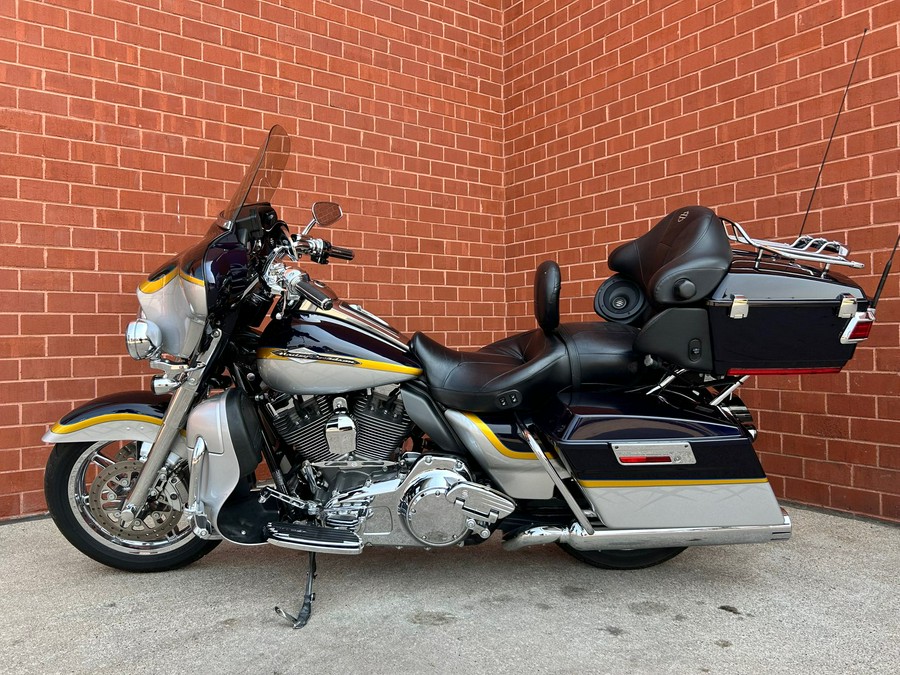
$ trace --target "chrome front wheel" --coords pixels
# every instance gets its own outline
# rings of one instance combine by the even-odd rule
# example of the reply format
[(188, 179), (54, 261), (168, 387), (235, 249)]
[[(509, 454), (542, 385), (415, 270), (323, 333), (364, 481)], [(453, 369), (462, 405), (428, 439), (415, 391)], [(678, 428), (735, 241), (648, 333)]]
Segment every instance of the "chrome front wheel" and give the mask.
[(141, 471), (149, 444), (135, 441), (99, 441), (94, 443), (58, 444), (51, 453), (45, 475), (45, 493), (50, 513), (61, 532), (79, 550), (102, 564), (129, 571), (160, 571), (178, 568), (197, 560), (215, 547), (219, 542), (197, 538), (185, 513), (188, 478), (186, 466), (177, 467), (155, 486), (143, 512), (127, 525), (122, 525), (119, 518), (121, 506)]

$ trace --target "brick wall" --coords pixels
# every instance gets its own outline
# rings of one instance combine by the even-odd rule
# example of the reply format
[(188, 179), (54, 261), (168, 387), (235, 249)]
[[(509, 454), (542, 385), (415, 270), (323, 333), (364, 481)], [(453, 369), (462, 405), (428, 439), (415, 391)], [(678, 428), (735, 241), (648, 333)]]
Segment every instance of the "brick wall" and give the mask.
[[(856, 277), (870, 291), (897, 229), (898, 15), (896, 2), (759, 3), (742, 12), (743, 3), (582, 2), (298, 0), (285, 5), (249, 0), (15, 1), (0, 7), (0, 518), (42, 510), (41, 471), (47, 452), (38, 439), (46, 426), (78, 402), (110, 391), (146, 386), (146, 367), (125, 356), (121, 334), (137, 307), (132, 291), (147, 272), (192, 240), (221, 207), (269, 125), (280, 122), (293, 137), (295, 155), (277, 198), (287, 221), (306, 222), (305, 206), (320, 198), (338, 199), (349, 216), (329, 233), (335, 243), (359, 250), (357, 260), (314, 270), (341, 294), (358, 299), (405, 331), (424, 330), (454, 346), (471, 347), (531, 326), (528, 283), (536, 261), (553, 256), (563, 265), (565, 317), (585, 319), (609, 249), (619, 241), (643, 232), (666, 211), (686, 203), (704, 203), (768, 236), (787, 236), (797, 230), (863, 26), (871, 30), (807, 230), (843, 236), (869, 267)], [(847, 372), (831, 377), (762, 380), (745, 398), (760, 411), (761, 449), (777, 490), (790, 498), (900, 520), (898, 422), (900, 339), (897, 275), (889, 283), (874, 334)], [(853, 400), (859, 419), (845, 417)]]
[(283, 218), (298, 225), (308, 222), (307, 206), (317, 199), (336, 199), (349, 215), (328, 235), (337, 244), (358, 250), (357, 260), (314, 270), (343, 296), (358, 299), (405, 331), (426, 330), (455, 345), (472, 346), (502, 336), (504, 288), (501, 13), (492, 3), (455, 2), (446, 7), (420, 0), (274, 3), (245, 0), (213, 3), (188, 0), (33, 2), (0, 2), (0, 324), (0, 517), (43, 510), (42, 471), (48, 450), (39, 440), (46, 427), (80, 401), (113, 391), (146, 386), (147, 366), (125, 355), (122, 331), (138, 309), (133, 291), (145, 275), (208, 228), (210, 214), (219, 212), (270, 125), (280, 122), (292, 136), (295, 157), (278, 196)]
[[(870, 28), (805, 231), (844, 240), (867, 269), (849, 273), (871, 294), (899, 231), (898, 144), (900, 61), (898, 2), (696, 2), (523, 2), (510, 5), (504, 26), (508, 297), (515, 313), (510, 330), (530, 328), (530, 277), (538, 261), (555, 256), (563, 269), (563, 310), (573, 319), (590, 319), (598, 281), (607, 278), (606, 256), (619, 243), (647, 231), (660, 217), (680, 206), (700, 203), (744, 224), (753, 235), (790, 240), (797, 234), (864, 27)], [(740, 394), (755, 413), (761, 432), (757, 447), (777, 494), (796, 500), (900, 521), (900, 273), (889, 279), (872, 334), (845, 371), (837, 375), (753, 377)]]

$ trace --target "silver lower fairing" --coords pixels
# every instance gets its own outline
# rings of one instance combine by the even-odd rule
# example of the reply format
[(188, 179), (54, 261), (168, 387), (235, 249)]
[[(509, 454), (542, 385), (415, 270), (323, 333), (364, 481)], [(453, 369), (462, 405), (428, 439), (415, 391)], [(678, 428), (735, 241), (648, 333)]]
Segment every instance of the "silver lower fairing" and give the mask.
[(733, 544), (760, 543), (790, 539), (792, 526), (789, 515), (782, 509), (783, 522), (778, 525), (754, 525), (707, 527), (692, 527), (637, 529), (597, 529), (590, 535), (577, 523), (565, 528), (549, 526), (533, 527), (516, 534), (504, 542), (504, 547), (509, 550), (517, 550), (528, 546), (553, 543), (565, 544), (577, 550), (617, 550)]

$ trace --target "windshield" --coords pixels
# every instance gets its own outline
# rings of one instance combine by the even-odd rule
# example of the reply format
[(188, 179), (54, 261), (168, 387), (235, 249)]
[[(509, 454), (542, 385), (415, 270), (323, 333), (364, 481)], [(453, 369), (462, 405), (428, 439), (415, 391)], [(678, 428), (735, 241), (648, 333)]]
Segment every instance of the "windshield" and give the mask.
[(226, 221), (223, 227), (230, 228), (245, 204), (269, 203), (281, 180), (282, 174), (290, 154), (290, 138), (282, 126), (274, 125), (270, 131), (222, 214)]

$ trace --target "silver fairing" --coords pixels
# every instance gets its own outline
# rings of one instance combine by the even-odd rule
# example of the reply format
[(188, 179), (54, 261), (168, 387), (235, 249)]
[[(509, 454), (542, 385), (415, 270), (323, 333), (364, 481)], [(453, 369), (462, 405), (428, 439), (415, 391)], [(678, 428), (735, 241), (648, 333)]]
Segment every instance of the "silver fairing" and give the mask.
[(157, 281), (147, 281), (141, 284), (136, 292), (143, 314), (160, 329), (162, 340), (161, 348), (163, 352), (185, 358), (190, 357), (198, 345), (203, 333), (207, 312), (206, 288), (201, 281), (177, 270), (173, 270)]
[(206, 446), (205, 461), (201, 463), (198, 492), (198, 497), (207, 516), (215, 531), (218, 531), (218, 515), (224, 503), (234, 490), (240, 478), (240, 470), (235, 447), (232, 443), (225, 403), (225, 392), (200, 402), (191, 412), (187, 422), (187, 442), (191, 450), (197, 447), (198, 439), (202, 439)]

